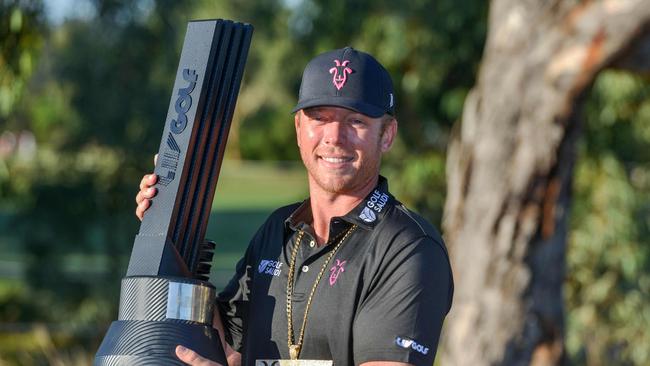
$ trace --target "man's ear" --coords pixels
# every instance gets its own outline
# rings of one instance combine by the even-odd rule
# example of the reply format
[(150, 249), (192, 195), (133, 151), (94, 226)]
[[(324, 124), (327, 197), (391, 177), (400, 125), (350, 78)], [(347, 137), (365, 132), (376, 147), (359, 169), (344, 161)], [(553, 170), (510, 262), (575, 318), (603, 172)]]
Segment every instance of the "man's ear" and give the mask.
[(300, 128), (300, 115), (302, 112), (302, 110), (298, 110), (294, 115), (294, 124), (295, 128), (297, 145), (300, 147), (300, 136), (299, 132)]
[(381, 136), (381, 147), (382, 153), (389, 151), (392, 146), (395, 137), (397, 133), (398, 121), (393, 117), (384, 128), (384, 130)]

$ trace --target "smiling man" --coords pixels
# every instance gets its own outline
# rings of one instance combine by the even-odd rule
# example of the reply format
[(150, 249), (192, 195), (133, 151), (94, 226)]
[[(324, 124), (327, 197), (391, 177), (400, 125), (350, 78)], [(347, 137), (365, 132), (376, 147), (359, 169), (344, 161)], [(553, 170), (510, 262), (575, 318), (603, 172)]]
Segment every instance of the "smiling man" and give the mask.
[[(297, 364), (330, 365), (433, 365), (443, 320), (451, 307), (453, 281), (445, 246), (439, 234), (426, 220), (409, 210), (389, 193), (387, 180), (379, 174), (382, 154), (390, 149), (397, 132), (393, 88), (389, 73), (370, 55), (348, 47), (319, 55), (308, 64), (303, 74), (298, 103), (294, 110), (294, 123), (300, 155), (308, 173), (310, 197), (304, 201), (275, 210), (258, 231), (237, 266), (235, 276), (217, 298), (218, 311), (214, 323), (222, 336), (230, 365), (275, 365), (276, 360), (299, 360)], [(155, 175), (143, 177), (137, 197), (136, 215), (141, 218), (155, 192)], [(185, 362), (192, 365), (215, 365), (191, 350), (179, 347), (176, 354)]]

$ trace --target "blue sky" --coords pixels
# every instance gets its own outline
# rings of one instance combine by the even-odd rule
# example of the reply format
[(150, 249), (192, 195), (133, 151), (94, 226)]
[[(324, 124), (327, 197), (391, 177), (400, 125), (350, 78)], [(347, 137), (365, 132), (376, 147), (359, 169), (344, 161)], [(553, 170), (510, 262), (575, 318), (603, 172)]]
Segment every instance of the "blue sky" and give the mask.
[(44, 0), (45, 10), (46, 16), (49, 22), (53, 24), (59, 24), (68, 18), (82, 18), (92, 16), (94, 8), (89, 0)]

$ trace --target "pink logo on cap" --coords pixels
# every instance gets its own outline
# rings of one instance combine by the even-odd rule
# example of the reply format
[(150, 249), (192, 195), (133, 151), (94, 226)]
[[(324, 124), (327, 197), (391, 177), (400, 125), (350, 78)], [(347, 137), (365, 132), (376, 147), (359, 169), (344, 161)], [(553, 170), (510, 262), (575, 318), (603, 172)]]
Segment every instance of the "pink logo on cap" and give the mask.
[(329, 71), (330, 74), (333, 74), (333, 83), (338, 91), (343, 87), (347, 80), (347, 74), (354, 72), (351, 68), (346, 66), (351, 62), (349, 60), (345, 60), (341, 63), (338, 59), (335, 59), (334, 62), (336, 66), (331, 68)]

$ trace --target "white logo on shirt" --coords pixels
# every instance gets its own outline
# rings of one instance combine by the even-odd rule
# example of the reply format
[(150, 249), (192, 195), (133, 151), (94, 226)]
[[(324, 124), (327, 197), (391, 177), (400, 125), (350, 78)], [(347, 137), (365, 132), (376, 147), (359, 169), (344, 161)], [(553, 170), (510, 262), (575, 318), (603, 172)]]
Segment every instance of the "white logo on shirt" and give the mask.
[(382, 192), (378, 190), (374, 190), (370, 197), (366, 200), (366, 205), (360, 214), (359, 217), (366, 222), (370, 223), (376, 220), (376, 213), (381, 213), (387, 202), (389, 198), (387, 194)]
[(378, 213), (380, 213), (381, 212), (388, 201), (388, 195), (377, 190), (374, 190), (374, 191), (371, 196), (366, 203), (367, 207), (372, 209)]
[(359, 216), (363, 221), (370, 223), (375, 221), (376, 219), (376, 215), (370, 208), (366, 207), (364, 207), (364, 208)]
[(398, 336), (399, 337), (396, 337), (395, 343), (399, 346), (406, 349), (410, 348), (424, 355), (428, 354), (429, 348), (424, 346), (424, 345), (417, 343), (415, 340), (403, 338)]
[(258, 272), (261, 273), (274, 276), (279, 276), (281, 272), (281, 268), (283, 262), (264, 259), (262, 259), (259, 264), (258, 268)]

